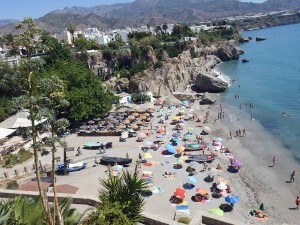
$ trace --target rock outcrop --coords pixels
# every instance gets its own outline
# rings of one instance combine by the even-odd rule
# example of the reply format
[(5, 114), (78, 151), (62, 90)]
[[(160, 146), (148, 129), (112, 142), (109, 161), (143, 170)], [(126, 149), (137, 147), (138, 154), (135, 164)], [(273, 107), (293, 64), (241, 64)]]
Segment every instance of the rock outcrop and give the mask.
[[(150, 91), (156, 96), (165, 96), (172, 95), (173, 92), (183, 92), (188, 85), (195, 87), (195, 91), (200, 92), (222, 92), (228, 87), (227, 83), (220, 79), (213, 69), (220, 62), (239, 58), (239, 55), (243, 53), (241, 49), (234, 46), (234, 42), (223, 42), (225, 43), (198, 48), (198, 58), (192, 58), (189, 50), (183, 52), (177, 57), (169, 59), (167, 54), (163, 52), (164, 61), (162, 66), (157, 68), (152, 67), (134, 76), (130, 82), (126, 79), (122, 79), (110, 78), (113, 80), (106, 83), (115, 87), (117, 91), (138, 92)], [(89, 65), (93, 72), (104, 80), (108, 77), (112, 75), (113, 62), (106, 62), (103, 58), (102, 54), (98, 55), (96, 53), (91, 56)], [(131, 57), (130, 50), (124, 50), (124, 52), (119, 53), (117, 57), (120, 62), (123, 60), (127, 62), (132, 61)], [(157, 60), (153, 50), (151, 48), (146, 60), (150, 63), (155, 63)]]
[(230, 44), (226, 43), (228, 44), (223, 44), (218, 48), (217, 52), (217, 56), (223, 61), (235, 60), (239, 59), (239, 56), (241, 53), (240, 49), (236, 47), (232, 44)]
[(202, 97), (199, 103), (201, 104), (199, 105), (212, 104), (216, 102), (216, 96), (207, 92), (205, 92)]
[(228, 84), (223, 80), (217, 77), (210, 75), (212, 74), (199, 73), (196, 79), (195, 85), (199, 92), (211, 92), (213, 93), (225, 91), (227, 87), (228, 89)]

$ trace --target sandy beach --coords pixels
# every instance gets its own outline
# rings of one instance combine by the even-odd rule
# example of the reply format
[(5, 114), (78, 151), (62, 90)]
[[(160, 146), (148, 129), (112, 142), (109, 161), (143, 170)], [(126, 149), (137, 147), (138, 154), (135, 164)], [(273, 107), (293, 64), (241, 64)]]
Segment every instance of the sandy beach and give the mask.
[[(210, 149), (204, 152), (217, 154), (217, 159), (208, 166), (214, 169), (219, 163), (224, 171), (216, 176), (223, 177), (231, 188), (231, 194), (239, 196), (239, 201), (235, 205), (233, 211), (224, 214), (223, 218), (235, 220), (239, 224), (298, 224), (300, 217), (298, 211), (294, 210), (296, 197), (299, 189), (299, 182), (296, 175), (295, 183), (287, 183), (290, 177), (290, 173), (296, 168), (296, 164), (287, 153), (282, 150), (282, 146), (260, 127), (256, 120), (249, 120), (249, 115), (238, 112), (226, 105), (222, 105), (225, 117), (217, 120), (220, 109), (220, 102), (210, 106), (201, 106), (197, 101), (189, 106), (198, 115), (204, 117), (206, 112), (210, 112), (208, 123), (203, 124), (203, 118), (199, 124), (194, 121), (185, 121), (181, 134), (187, 133), (190, 127), (195, 128), (190, 140), (196, 140), (196, 134), (199, 135), (205, 125), (211, 128), (211, 134), (202, 136)], [(98, 150), (82, 150), (82, 156), (75, 156), (76, 152), (68, 152), (68, 158), (74, 159), (75, 162), (83, 161), (88, 163), (87, 169), (77, 172), (71, 173), (67, 176), (57, 176), (57, 184), (70, 184), (80, 188), (76, 194), (87, 196), (97, 196), (100, 187), (99, 178), (107, 178), (107, 167), (102, 165), (94, 165), (95, 156), (98, 160), (104, 156), (111, 156), (126, 157), (127, 152), (134, 162), (138, 159), (139, 153), (143, 154), (140, 148), (145, 141), (157, 141), (155, 130), (144, 142), (136, 142), (136, 138), (128, 138), (126, 142), (119, 142), (118, 137), (80, 137), (75, 134), (68, 135), (65, 139), (70, 147), (83, 147), (83, 143), (91, 141), (113, 142), (113, 147), (106, 150), (106, 154), (98, 154)], [(151, 171), (153, 175), (153, 186), (163, 188), (163, 193), (154, 193), (146, 198), (145, 211), (172, 221), (176, 211), (176, 206), (169, 201), (176, 189), (188, 182), (186, 169), (189, 163), (183, 163), (183, 169), (173, 170), (173, 163), (177, 163), (177, 159), (172, 155), (162, 155), (165, 145), (162, 145), (157, 151), (149, 150), (152, 158), (145, 158), (153, 166), (141, 166), (141, 171)], [(210, 189), (213, 184), (203, 181), (208, 174), (207, 172), (201, 172), (204, 164), (191, 163), (198, 173), (194, 176), (198, 182), (193, 189), (187, 191), (185, 201), (189, 209), (189, 214), (182, 212), (176, 213), (193, 217), (197, 217), (197, 211), (201, 210), (206, 212), (213, 208), (218, 208), (221, 204), (226, 203), (224, 197), (217, 199), (211, 198), (205, 203), (195, 202), (190, 199), (196, 194), (196, 188), (204, 188), (211, 194)], [(234, 158), (243, 162), (243, 166), (238, 173), (226, 172), (231, 161), (212, 145), (212, 141), (218, 137), (223, 138), (222, 146), (231, 150)], [(268, 220), (261, 221), (249, 215), (250, 210), (259, 207), (263, 202), (267, 212)], [(167, 134), (160, 139), (167, 142), (176, 131), (172, 130), (175, 126), (170, 124), (172, 116), (176, 115), (179, 109), (175, 108), (166, 122), (167, 126)], [(152, 106), (155, 111), (152, 125), (159, 125), (157, 115), (164, 115), (169, 112), (166, 105), (161, 113), (159, 106)], [(246, 129), (246, 137), (235, 137), (236, 129)], [(163, 176), (164, 172), (176, 172), (174, 179), (167, 179)], [(271, 167), (274, 154), (278, 157), (278, 162), (274, 168)], [(41, 157), (43, 164), (50, 163), (50, 157)], [(135, 163), (133, 163), (126, 169), (133, 170)], [(63, 152), (60, 148), (57, 155), (62, 157)], [(181, 140), (177, 146), (184, 145)], [(229, 135), (230, 130), (232, 134), (232, 140)]]
[[(204, 136), (206, 142), (210, 143), (217, 137), (223, 138), (222, 145), (231, 150), (233, 157), (245, 163), (239, 173), (227, 173), (227, 168), (230, 164), (229, 159), (209, 144), (210, 151), (218, 155), (217, 159), (209, 165), (212, 169), (220, 164), (224, 171), (218, 175), (228, 181), (233, 194), (239, 196), (239, 202), (235, 204), (234, 211), (223, 214), (226, 219), (232, 218), (240, 224), (297, 224), (300, 217), (298, 212), (293, 209), (299, 183), (297, 177), (295, 183), (286, 183), (295, 164), (287, 154), (279, 151), (282, 146), (262, 129), (256, 121), (250, 121), (247, 115), (239, 114), (239, 120), (237, 120), (235, 110), (223, 106), (225, 117), (221, 119), (215, 120), (220, 109), (219, 103), (212, 106), (201, 106), (196, 102), (190, 107), (195, 109), (195, 113), (203, 117), (207, 111), (210, 111), (209, 123), (205, 124), (192, 121), (186, 121), (182, 133), (186, 133), (189, 127), (195, 127), (191, 140), (195, 140), (195, 135), (200, 133), (203, 127), (197, 126), (209, 126), (212, 131), (209, 135)], [(143, 143), (136, 142), (136, 138), (130, 138), (124, 143), (119, 142), (117, 137), (79, 137), (71, 135), (65, 139), (71, 147), (83, 146), (83, 142), (94, 141), (113, 141), (113, 148), (108, 150), (104, 155), (100, 155), (94, 150), (83, 150), (83, 155), (77, 158), (73, 156), (76, 161), (82, 161), (80, 157), (84, 158), (88, 165), (87, 169), (71, 174), (66, 177), (58, 177), (58, 184), (67, 183), (79, 187), (77, 194), (96, 196), (100, 187), (98, 179), (107, 177), (106, 166), (99, 165), (93, 168), (95, 157), (100, 158), (105, 155), (125, 157), (127, 153), (134, 161), (138, 159), (138, 154), (143, 153), (140, 149)], [(175, 206), (168, 201), (176, 189), (186, 183), (188, 174), (185, 170), (189, 164), (184, 163), (182, 169), (174, 170), (172, 164), (178, 162), (174, 156), (165, 156), (160, 153), (164, 150), (164, 144), (156, 151), (148, 150), (152, 157), (145, 160), (154, 164), (150, 167), (142, 166), (140, 171), (151, 171), (153, 175), (153, 186), (162, 187), (165, 192), (154, 194), (146, 199), (145, 211), (155, 214), (163, 218), (172, 219), (175, 213)], [(209, 191), (212, 184), (204, 182), (207, 172), (200, 172), (204, 165), (196, 163), (192, 165), (198, 173), (194, 176), (198, 182), (192, 190), (187, 190), (186, 202), (189, 208), (190, 217), (195, 217), (198, 210), (208, 211), (212, 208), (218, 207), (225, 202), (224, 198), (216, 199), (212, 198), (209, 203), (192, 202), (191, 197), (196, 194), (195, 188), (204, 188)], [(249, 215), (250, 209), (259, 207), (263, 202), (267, 212), (268, 220), (261, 221)], [(175, 132), (172, 125), (167, 125), (167, 134), (162, 139), (168, 141)], [(235, 130), (246, 128), (247, 137), (235, 137)], [(175, 172), (175, 179), (164, 179), (163, 172)], [(274, 168), (271, 168), (273, 155), (279, 155), (278, 162)], [(155, 131), (151, 136), (146, 138), (145, 141), (153, 141), (157, 140)], [(159, 112), (154, 113), (153, 125), (157, 124)], [(175, 108), (167, 123), (171, 123), (171, 117), (177, 113)], [(233, 138), (229, 139), (229, 131), (232, 131)], [(132, 170), (134, 167), (134, 163), (127, 169)], [(164, 113), (166, 113), (168, 108), (164, 107)], [(153, 108), (159, 111), (159, 106)], [(179, 146), (184, 143), (180, 141)], [(73, 153), (69, 153), (71, 158)]]

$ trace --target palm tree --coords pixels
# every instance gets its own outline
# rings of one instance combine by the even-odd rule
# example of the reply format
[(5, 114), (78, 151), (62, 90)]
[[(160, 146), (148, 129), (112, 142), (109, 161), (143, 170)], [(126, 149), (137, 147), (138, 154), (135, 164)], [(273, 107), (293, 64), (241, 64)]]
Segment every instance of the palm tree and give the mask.
[[(41, 198), (37, 198), (15, 197), (17, 198), (5, 200), (0, 202), (0, 225), (28, 225), (46, 225), (47, 223), (45, 220), (42, 204), (43, 204)], [(82, 213), (78, 213), (73, 207), (71, 209), (72, 199), (68, 198), (64, 198), (59, 201), (59, 206), (61, 210), (63, 219), (65, 225), (78, 225), (81, 223), (82, 219), (85, 214), (89, 209), (88, 209)], [(55, 209), (51, 208), (52, 212)], [(59, 222), (57, 224), (61, 225)]]
[(74, 40), (75, 40), (74, 34), (76, 30), (76, 25), (72, 23), (70, 25), (69, 23), (67, 30), (71, 33), (72, 37), (72, 44), (74, 44)]
[(159, 25), (155, 28), (155, 32), (158, 33), (162, 31), (162, 29), (160, 25)]
[(165, 22), (162, 27), (162, 30), (163, 28), (165, 35), (168, 28), (167, 24)]
[(121, 224), (117, 222), (122, 220), (122, 224), (127, 225), (135, 224), (142, 221), (142, 212), (144, 204), (144, 199), (141, 194), (146, 190), (146, 184), (144, 179), (142, 179), (136, 169), (133, 174), (128, 171), (123, 171), (123, 174), (119, 176), (110, 176), (106, 179), (100, 179), (100, 184), (104, 187), (99, 190), (99, 199), (101, 203), (97, 208), (96, 212), (90, 215), (86, 224), (91, 224), (98, 225), (102, 224), (106, 225), (115, 224)]

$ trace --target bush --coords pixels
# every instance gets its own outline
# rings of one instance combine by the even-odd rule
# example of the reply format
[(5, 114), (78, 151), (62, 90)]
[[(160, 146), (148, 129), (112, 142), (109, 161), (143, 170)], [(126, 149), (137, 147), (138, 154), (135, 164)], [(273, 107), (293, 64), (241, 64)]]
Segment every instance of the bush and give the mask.
[(148, 102), (150, 101), (150, 97), (146, 95), (142, 94), (133, 94), (131, 97), (132, 101), (135, 103), (141, 103)]
[(162, 68), (163, 67), (163, 63), (161, 61), (157, 61), (154, 65), (155, 70), (157, 68)]
[(27, 151), (23, 148), (17, 153), (19, 154), (8, 154), (4, 156), (3, 161), (3, 167), (8, 168), (12, 168), (15, 164), (24, 162), (32, 157), (32, 154), (28, 151)]
[(187, 217), (182, 217), (178, 219), (178, 222), (185, 224), (189, 224), (190, 223), (190, 219)]
[(16, 180), (11, 180), (13, 181), (8, 182), (6, 186), (7, 189), (13, 190), (17, 190), (19, 187), (19, 186)]

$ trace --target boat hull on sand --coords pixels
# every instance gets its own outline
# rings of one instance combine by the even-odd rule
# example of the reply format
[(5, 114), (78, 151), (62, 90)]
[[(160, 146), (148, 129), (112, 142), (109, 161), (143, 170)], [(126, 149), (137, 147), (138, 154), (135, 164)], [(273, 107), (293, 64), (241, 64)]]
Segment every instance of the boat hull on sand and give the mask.
[(211, 162), (215, 160), (216, 156), (214, 155), (188, 155), (188, 158), (185, 160), (189, 161), (204, 162)]
[(116, 165), (114, 164), (121, 165), (126, 165), (131, 163), (132, 161), (132, 159), (128, 158), (111, 157), (110, 157), (102, 157), (100, 160), (100, 164), (107, 165)]
[[(72, 172), (79, 171), (86, 168), (87, 164), (88, 163), (77, 162), (79, 163), (71, 163), (67, 164), (67, 172)], [(56, 171), (59, 172), (63, 172), (64, 170), (64, 164), (58, 164), (56, 167)]]

